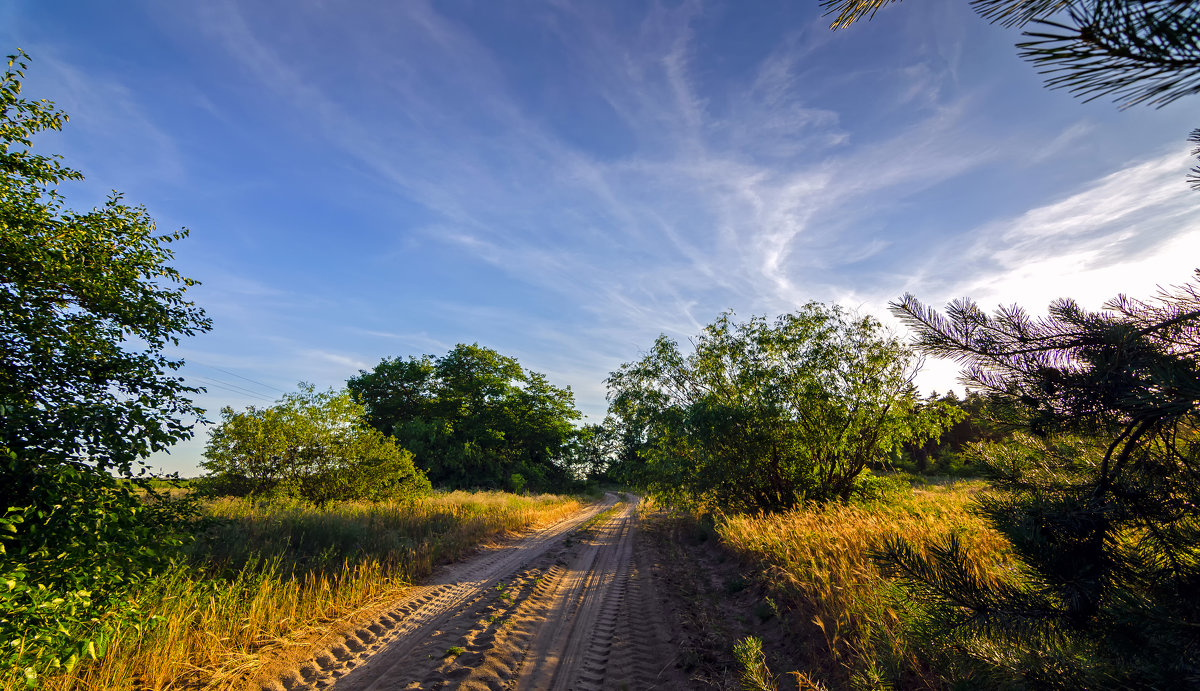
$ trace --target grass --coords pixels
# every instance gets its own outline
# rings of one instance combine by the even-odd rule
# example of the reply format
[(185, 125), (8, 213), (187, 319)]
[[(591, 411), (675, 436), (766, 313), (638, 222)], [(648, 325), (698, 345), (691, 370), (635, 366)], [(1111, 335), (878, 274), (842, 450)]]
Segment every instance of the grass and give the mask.
[[(396, 597), (412, 582), (429, 574), (437, 564), (458, 558), (484, 540), (504, 532), (562, 518), (581, 507), (577, 499), (548, 495), (525, 497), (496, 492), (477, 493), (453, 492), (411, 502), (389, 503), (345, 502), (318, 509), (298, 502), (270, 503), (225, 499), (211, 502), (205, 507), (210, 520), (188, 555), (188, 561), (151, 579), (136, 601), (146, 620), (137, 627), (115, 632), (115, 643), (100, 660), (76, 668), (71, 673), (43, 679), (43, 688), (52, 690), (227, 688), (241, 673), (256, 667), (267, 654), (314, 636), (350, 612)], [(0, 677), (0, 688), (16, 688), (21, 678), (13, 670)]]
[(797, 678), (825, 681), (832, 688), (857, 687), (938, 687), (943, 680), (907, 634), (906, 625), (911, 618), (898, 588), (883, 576), (869, 555), (890, 537), (902, 537), (918, 545), (954, 532), (977, 554), (986, 555), (973, 567), (995, 578), (1003, 577), (1010, 546), (1003, 537), (966, 510), (973, 494), (984, 488), (981, 482), (962, 481), (931, 485), (890, 495), (887, 499), (867, 505), (832, 505), (767, 516), (732, 516), (719, 521), (716, 529), (721, 540), (748, 562), (757, 565), (775, 598), (784, 604), (792, 634), (806, 640), (803, 659), (795, 660)]
[(734, 644), (734, 655), (740, 666), (739, 678), (742, 688), (746, 691), (776, 691), (777, 687), (768, 667), (762, 648), (762, 640), (756, 637), (750, 636), (742, 639)]

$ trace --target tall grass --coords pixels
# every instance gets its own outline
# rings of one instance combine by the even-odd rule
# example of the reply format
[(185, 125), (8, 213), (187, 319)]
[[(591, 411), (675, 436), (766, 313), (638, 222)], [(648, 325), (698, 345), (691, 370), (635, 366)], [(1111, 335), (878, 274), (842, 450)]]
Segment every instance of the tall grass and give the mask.
[[(478, 543), (500, 533), (562, 518), (581, 507), (577, 500), (555, 496), (523, 497), (497, 492), (477, 493), (455, 492), (409, 502), (393, 503), (345, 502), (318, 508), (297, 502), (252, 503), (246, 500), (224, 499), (211, 502), (205, 507), (211, 520), (188, 555), (188, 560), (150, 580), (136, 600), (146, 617), (142, 625), (115, 632), (115, 644), (98, 660), (42, 682), (50, 690), (220, 688), (272, 652), (312, 637), (346, 614), (399, 595), (408, 584), (429, 574), (435, 566), (463, 555)], [(2, 688), (16, 688), (19, 678), (12, 672), (0, 678)]]
[(789, 620), (793, 635), (806, 639), (804, 658), (797, 661), (801, 677), (825, 680), (831, 688), (930, 687), (941, 686), (941, 671), (930, 668), (929, 657), (909, 634), (913, 603), (906, 602), (898, 588), (884, 577), (869, 555), (891, 537), (901, 536), (919, 545), (954, 532), (981, 558), (972, 568), (989, 578), (1004, 578), (1010, 547), (1005, 538), (966, 510), (972, 495), (984, 487), (980, 482), (960, 482), (905, 491), (869, 505), (832, 505), (767, 516), (734, 516), (718, 521), (717, 530), (722, 540), (745, 560), (762, 565), (766, 581), (791, 612)]

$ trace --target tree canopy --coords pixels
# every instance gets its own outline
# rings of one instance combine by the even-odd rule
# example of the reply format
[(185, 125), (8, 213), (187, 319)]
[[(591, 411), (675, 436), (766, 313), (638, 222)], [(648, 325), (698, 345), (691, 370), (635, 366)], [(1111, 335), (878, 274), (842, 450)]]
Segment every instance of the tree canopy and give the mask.
[(919, 365), (913, 353), (870, 317), (853, 317), (839, 307), (809, 303), (796, 312), (778, 317), (773, 323), (760, 316), (737, 324), (730, 312), (721, 316), (693, 341), (693, 353), (683, 354), (676, 342), (662, 335), (643, 359), (623, 365), (608, 377), (610, 412), (635, 444), (642, 468), (634, 471), (654, 494), (687, 504), (743, 511), (788, 509), (807, 501), (850, 497), (857, 479), (868, 464), (885, 462), (901, 443), (936, 436), (953, 418), (952, 409), (939, 405), (921, 406), (911, 381)]
[[(897, 540), (885, 552), (890, 565), (934, 608), (936, 625), (989, 666), (1021, 669), (1038, 686), (1184, 688), (1200, 678), (1200, 497), (1200, 272), (1191, 284), (1162, 292), (1150, 302), (1120, 296), (1093, 313), (1066, 299), (1054, 302), (1045, 318), (1034, 318), (1018, 307), (1004, 308), (989, 316), (968, 300), (956, 301), (942, 314), (906, 295), (893, 309), (917, 334), (917, 347), (928, 354), (952, 358), (965, 365), (964, 380), (974, 388), (989, 392), (1002, 418), (1024, 432), (1013, 441), (985, 446), (980, 459), (994, 474), (1000, 492), (983, 497), (977, 510), (1011, 541), (1021, 566), (1013, 571), (1016, 582), (988, 583), (970, 575), (969, 558), (954, 540), (919, 550)], [(971, 647), (974, 635), (987, 631), (1010, 643), (1007, 649)]]
[(580, 418), (570, 388), (554, 387), (543, 374), (523, 369), (517, 360), (476, 344), (459, 344), (445, 355), (385, 359), (371, 371), (362, 371), (348, 382), (348, 388), (364, 407), (371, 426), (395, 438), (399, 445), (411, 451), (434, 485), (449, 488), (520, 488), (526, 485), (538, 489), (564, 488), (572, 479), (562, 459), (575, 433), (574, 421)]
[(211, 431), (202, 465), (211, 475), (204, 482), (209, 492), (236, 496), (278, 494), (303, 498), (320, 504), (331, 500), (405, 498), (419, 495), (431, 489), (423, 473), (413, 465), (411, 454), (397, 446), (394, 440), (368, 425), (362, 405), (355, 402), (347, 391), (318, 391), (310, 384), (300, 384), (300, 392), (286, 395), (276, 405), (237, 412), (228, 407), (221, 410), (222, 422)]
[(126, 205), (115, 192), (102, 207), (85, 212), (69, 211), (57, 186), (83, 177), (57, 157), (33, 152), (35, 134), (61, 129), (67, 118), (50, 103), (22, 98), (21, 83), (26, 65), (23, 54), (11, 57), (0, 81), (0, 502), (0, 581), (9, 583), (0, 595), (0, 665), (20, 660), (33, 675), (41, 664), (71, 664), (84, 651), (95, 653), (95, 641), (74, 638), (81, 623), (100, 616), (114, 622), (130, 607), (119, 595), (144, 572), (164, 559), (174, 537), (163, 521), (169, 503), (145, 506), (128, 485), (118, 482), (112, 474), (129, 478), (144, 474), (147, 455), (192, 436), (192, 421), (202, 415), (189, 398), (197, 391), (172, 374), (183, 363), (165, 353), (182, 338), (209, 330), (210, 321), (184, 294), (195, 283), (172, 269), (170, 243), (182, 239), (187, 231), (159, 234), (145, 208)]

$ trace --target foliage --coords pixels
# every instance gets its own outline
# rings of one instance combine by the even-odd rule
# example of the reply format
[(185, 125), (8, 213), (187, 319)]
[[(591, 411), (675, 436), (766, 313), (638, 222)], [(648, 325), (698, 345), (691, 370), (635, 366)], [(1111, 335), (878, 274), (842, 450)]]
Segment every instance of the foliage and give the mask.
[(986, 579), (1003, 580), (1010, 576), (1006, 539), (965, 509), (985, 485), (977, 481), (907, 487), (877, 502), (810, 506), (777, 514), (722, 516), (715, 527), (721, 542), (738, 554), (751, 572), (760, 574), (795, 652), (794, 656), (776, 660), (775, 667), (809, 683), (805, 688), (866, 688), (979, 688), (984, 686), (970, 659), (935, 643), (928, 645), (911, 630), (923, 607), (902, 597), (895, 585), (870, 557), (890, 539), (903, 536), (923, 545), (953, 535), (971, 550), (973, 572)]
[(543, 374), (523, 369), (515, 359), (480, 346), (459, 344), (443, 357), (386, 358), (371, 371), (362, 371), (348, 382), (349, 391), (363, 404), (372, 427), (394, 437), (399, 445), (413, 453), (418, 466), (423, 468), (434, 485), (450, 488), (512, 488), (514, 475), (520, 475), (530, 489), (540, 490), (567, 488), (571, 479), (563, 457), (576, 432), (572, 423), (579, 418), (570, 388), (555, 388)]
[[(41, 684), (49, 691), (76, 689), (245, 689), (249, 685), (243, 673), (276, 654), (287, 654), (351, 612), (395, 598), (414, 582), (428, 576), (437, 565), (461, 558), (482, 541), (501, 533), (560, 519), (579, 510), (579, 502), (563, 496), (517, 497), (509, 494), (456, 492), (400, 501), (370, 502), (331, 502), (320, 508), (300, 500), (257, 501), (225, 498), (203, 502), (204, 529), (199, 539), (186, 548), (191, 562), (175, 564), (147, 582), (132, 595), (142, 618), (113, 628), (107, 637), (108, 651), (99, 661), (45, 678)], [(0, 669), (0, 688), (14, 688), (21, 681), (20, 670)]]
[(975, 465), (973, 451), (982, 443), (1002, 440), (1013, 432), (1005, 423), (996, 419), (989, 406), (988, 397), (977, 391), (969, 390), (961, 400), (952, 390), (939, 397), (935, 392), (926, 400), (958, 408), (962, 415), (939, 438), (906, 444), (903, 450), (903, 458), (894, 465), (900, 468), (914, 472), (935, 475), (978, 476), (984, 471)]
[(601, 423), (583, 425), (576, 429), (563, 449), (562, 462), (572, 476), (594, 487), (602, 483), (636, 486), (636, 481), (626, 469), (623, 460), (628, 458), (629, 448), (624, 442), (621, 429), (615, 418), (610, 415)]
[(202, 466), (212, 474), (204, 482), (205, 493), (241, 496), (274, 493), (310, 500), (319, 504), (332, 500), (404, 498), (426, 493), (431, 487), (422, 472), (413, 465), (411, 454), (397, 446), (395, 441), (366, 424), (364, 409), (345, 391), (316, 391), (314, 386), (301, 383), (299, 392), (285, 395), (276, 405), (263, 409), (252, 407), (241, 413), (227, 407), (221, 411), (223, 421), (211, 431)]
[(991, 469), (1002, 492), (981, 498), (977, 511), (1010, 539), (1023, 566), (1023, 583), (995, 588), (963, 576), (964, 552), (949, 541), (935, 547), (934, 557), (922, 557), (901, 540), (890, 544), (884, 555), (896, 573), (905, 577), (917, 593), (938, 607), (932, 622), (964, 640), (983, 633), (1009, 644), (984, 661), (1002, 665), (1018, 664), (1035, 685), (1094, 685), (1180, 689), (1200, 681), (1200, 603), (1195, 596), (1200, 583), (1200, 383), (1200, 292), (1194, 282), (1144, 302), (1120, 296), (1099, 312), (1088, 312), (1069, 299), (1053, 302), (1047, 317), (1036, 319), (1014, 306), (988, 316), (968, 300), (953, 303), (944, 316), (907, 296), (893, 308), (916, 331), (920, 350), (967, 364), (964, 379), (1007, 405), (1003, 412), (1026, 432), (1008, 443), (986, 446), (980, 460)]
[(624, 364), (607, 379), (612, 413), (636, 442), (644, 482), (654, 494), (690, 505), (709, 505), (730, 511), (784, 510), (809, 500), (846, 499), (853, 493), (856, 479), (867, 465), (888, 458), (904, 442), (936, 436), (954, 417), (945, 406), (920, 406), (910, 381), (917, 368), (913, 354), (870, 317), (852, 318), (840, 308), (810, 303), (795, 313), (781, 316), (773, 324), (761, 317), (735, 324), (730, 313), (723, 314), (694, 341), (694, 353), (684, 356), (675, 342), (662, 335), (642, 361)]
[(67, 118), (49, 102), (24, 99), (20, 96), (25, 54), (9, 58), (8, 69), (0, 78), (0, 502), (0, 585), (0, 657), (0, 666), (27, 665), (31, 680), (45, 666), (71, 665), (82, 656), (96, 656), (103, 650), (103, 632), (90, 639), (80, 632), (90, 623), (130, 621), (137, 615), (121, 596), (149, 570), (162, 564), (179, 541), (172, 525), (186, 517), (186, 507), (168, 502), (146, 507), (129, 484), (117, 482), (110, 473), (131, 477), (144, 474), (144, 458), (192, 435), (187, 419), (201, 416), (188, 397), (197, 391), (170, 374), (183, 363), (163, 354), (182, 337), (209, 330), (209, 320), (183, 295), (193, 283), (167, 264), (174, 257), (167, 245), (186, 236), (186, 230), (160, 236), (144, 208), (126, 206), (115, 192), (101, 208), (80, 214), (67, 209), (58, 184), (83, 178), (55, 157), (32, 152), (34, 134), (61, 129)]
[(732, 652), (740, 667), (739, 678), (741, 688), (745, 691), (775, 691), (777, 685), (767, 665), (761, 638), (753, 636), (748, 636), (735, 642)]
[[(1200, 4), (1176, 0), (973, 0), (972, 5), (983, 18), (1011, 27), (1034, 25), (1037, 29), (1024, 33), (1030, 39), (1017, 45), (1022, 57), (1033, 63), (1046, 76), (1049, 87), (1066, 89), (1089, 100), (1109, 94), (1124, 106), (1143, 104), (1161, 106), (1187, 95), (1200, 93), (1200, 44), (1194, 38), (1200, 34)], [(837, 13), (831, 28), (844, 28), (861, 19), (868, 18), (895, 0), (821, 0), (828, 14)]]
[[(1200, 191), (1200, 164), (1198, 164), (1189, 171), (1188, 180), (1193, 190)], [(1200, 133), (1200, 129), (1195, 129), (1190, 133), (1189, 140), (1190, 143), (1200, 145)], [(1200, 158), (1200, 146), (1198, 146), (1192, 150), (1191, 154), (1196, 157)]]

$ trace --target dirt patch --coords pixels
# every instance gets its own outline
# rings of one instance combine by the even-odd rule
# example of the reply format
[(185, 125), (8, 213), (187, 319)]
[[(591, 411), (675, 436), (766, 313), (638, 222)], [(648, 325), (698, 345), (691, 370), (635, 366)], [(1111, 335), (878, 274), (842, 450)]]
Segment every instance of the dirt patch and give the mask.
[[(402, 598), (347, 620), (337, 631), (274, 661), (240, 687), (275, 691), (330, 688), (342, 691), (389, 689), (627, 689), (738, 688), (738, 667), (732, 652), (734, 642), (750, 634), (763, 639), (769, 666), (778, 673), (792, 668), (795, 640), (759, 580), (718, 544), (715, 534), (693, 521), (658, 513), (639, 514), (637, 498), (610, 496), (607, 502), (514, 542), (484, 550), (472, 558), (443, 569), (427, 583), (409, 590)], [(780, 688), (797, 688), (788, 678), (780, 678)]]
[(266, 666), (242, 687), (281, 690), (333, 688), (337, 690), (466, 688), (471, 689), (616, 689), (687, 688), (687, 679), (679, 675), (669, 622), (652, 577), (650, 551), (640, 536), (636, 497), (610, 495), (607, 502), (509, 545), (487, 550), (471, 559), (443, 569), (434, 579), (407, 592), (403, 598), (346, 622), (339, 630)]
[(733, 643), (750, 635), (762, 639), (767, 661), (780, 689), (800, 689), (795, 678), (785, 673), (797, 668), (795, 661), (801, 658), (801, 638), (791, 627), (788, 616), (771, 597), (759, 574), (722, 546), (711, 528), (688, 517), (675, 516), (656, 510), (643, 518), (642, 527), (647, 537), (644, 548), (660, 593), (662, 611), (670, 614), (679, 675), (686, 677), (686, 688), (742, 689), (738, 677), (740, 668), (733, 654)]

